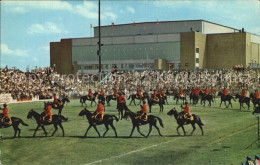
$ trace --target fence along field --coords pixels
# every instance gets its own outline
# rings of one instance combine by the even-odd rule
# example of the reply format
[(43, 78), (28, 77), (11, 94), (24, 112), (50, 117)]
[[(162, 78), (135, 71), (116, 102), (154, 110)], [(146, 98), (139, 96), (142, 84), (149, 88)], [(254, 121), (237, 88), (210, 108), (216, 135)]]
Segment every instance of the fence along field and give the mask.
[[(177, 124), (174, 118), (166, 114), (173, 106), (180, 112), (180, 105), (175, 105), (172, 99), (169, 99), (171, 105), (165, 105), (164, 112), (160, 114), (158, 105), (153, 107), (152, 114), (163, 119), (164, 128), (160, 128), (163, 137), (159, 136), (155, 128), (147, 139), (143, 137), (135, 130), (132, 138), (127, 138), (130, 134), (132, 127), (130, 119), (126, 120), (124, 119), (114, 123), (116, 129), (119, 137), (115, 139), (113, 130), (110, 128), (105, 138), (99, 138), (94, 129), (89, 130), (87, 138), (82, 138), (89, 124), (86, 118), (78, 116), (79, 112), (83, 109), (78, 99), (70, 102), (63, 110), (63, 115), (69, 118), (69, 122), (64, 122), (65, 137), (62, 137), (62, 133), (59, 128), (54, 137), (50, 137), (54, 130), (53, 126), (46, 126), (48, 137), (44, 137), (43, 131), (39, 129), (36, 138), (32, 138), (36, 124), (34, 120), (29, 120), (25, 117), (32, 108), (39, 113), (43, 111), (43, 102), (33, 103), (15, 104), (9, 105), (9, 112), (11, 116), (16, 116), (21, 118), (30, 126), (26, 127), (20, 126), (21, 130), (21, 138), (12, 139), (13, 133), (13, 128), (1, 129), (1, 134), (0, 147), (1, 151), (0, 160), (2, 164), (225, 164), (238, 164), (245, 160), (245, 155), (256, 155), (260, 152), (256, 145), (253, 145), (247, 149), (246, 148), (257, 136), (257, 122), (256, 117), (252, 115), (252, 110), (240, 110), (237, 101), (232, 108), (218, 108), (220, 99), (210, 108), (199, 106), (191, 106), (191, 112), (200, 116), (205, 126), (203, 127), (205, 135), (201, 137), (201, 132), (197, 126), (193, 136), (188, 136), (192, 129), (191, 125), (185, 126), (188, 135), (183, 137), (183, 133), (180, 128), (181, 136), (178, 136), (176, 130)], [(105, 113), (110, 114), (117, 115), (116, 106), (115, 102), (111, 100), (111, 106), (107, 107)], [(142, 133), (147, 134), (149, 129), (148, 125), (140, 127)], [(105, 130), (105, 126), (96, 126), (102, 135)], [(129, 106), (130, 109), (135, 112), (140, 109), (139, 106)], [(94, 111), (96, 107), (90, 107), (90, 102), (87, 102), (89, 110)], [(59, 111), (52, 109), (53, 114), (57, 114)]]

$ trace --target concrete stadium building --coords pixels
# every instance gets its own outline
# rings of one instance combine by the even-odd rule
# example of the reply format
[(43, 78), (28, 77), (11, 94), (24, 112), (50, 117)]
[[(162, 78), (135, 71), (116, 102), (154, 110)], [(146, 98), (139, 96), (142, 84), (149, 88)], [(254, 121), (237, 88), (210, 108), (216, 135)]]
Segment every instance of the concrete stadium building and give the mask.
[[(110, 71), (115, 64), (118, 70), (157, 70), (180, 69), (216, 69), (229, 68), (237, 64), (241, 64), (247, 66), (259, 67), (260, 61), (260, 36), (248, 33), (242, 29), (240, 30), (203, 20), (187, 20), (183, 21), (176, 21), (154, 22), (136, 23), (105, 26), (101, 26), (101, 43), (103, 44), (101, 53), (102, 65), (102, 71)], [(55, 65), (58, 72), (67, 74), (72, 73), (98, 73), (98, 57), (97, 53), (98, 47), (98, 27), (94, 27), (94, 37), (86, 38), (77, 38), (63, 39), (59, 42), (50, 42), (50, 62), (51, 66)]]

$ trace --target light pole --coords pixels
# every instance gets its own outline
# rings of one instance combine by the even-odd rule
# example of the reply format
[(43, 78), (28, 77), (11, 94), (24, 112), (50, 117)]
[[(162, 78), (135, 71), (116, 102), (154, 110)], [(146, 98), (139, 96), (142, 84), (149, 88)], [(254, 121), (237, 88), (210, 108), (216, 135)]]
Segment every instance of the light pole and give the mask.
[(99, 53), (97, 53), (99, 57), (99, 75), (101, 72), (101, 26), (100, 11), (100, 1), (102, 0), (99, 0), (99, 5), (98, 3), (99, 7), (99, 11), (98, 15), (99, 23), (99, 36), (98, 49), (99, 47), (98, 52)]

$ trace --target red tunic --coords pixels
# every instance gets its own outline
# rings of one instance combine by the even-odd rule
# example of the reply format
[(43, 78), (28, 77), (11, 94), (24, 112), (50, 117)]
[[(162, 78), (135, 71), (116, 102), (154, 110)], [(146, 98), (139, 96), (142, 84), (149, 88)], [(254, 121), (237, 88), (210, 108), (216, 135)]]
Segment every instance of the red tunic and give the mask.
[(209, 93), (209, 89), (206, 89), (205, 92), (206, 95), (210, 94)]
[(223, 92), (224, 96), (227, 96), (228, 94), (228, 90), (226, 89), (225, 88)]
[(102, 115), (104, 114), (104, 108), (102, 103), (99, 103), (98, 108), (97, 106), (96, 112)]
[(139, 88), (137, 91), (137, 95), (140, 95), (141, 94), (141, 90)]
[(257, 90), (254, 94), (255, 98), (258, 99), (259, 99), (259, 92)]
[(54, 96), (54, 103), (58, 103), (58, 99), (57, 96)]
[(213, 94), (215, 92), (213, 87), (212, 89), (211, 87), (211, 93)]
[(90, 90), (89, 89), (88, 95), (92, 95), (92, 91)]
[(194, 94), (195, 94), (195, 90), (196, 89), (192, 88), (191, 93)]
[(125, 97), (126, 96), (123, 95), (119, 96), (119, 103), (125, 103)]
[(51, 109), (52, 108), (51, 105), (48, 105), (47, 109), (45, 110), (45, 114), (49, 116), (52, 116)]
[(164, 93), (162, 89), (159, 90), (161, 91), (159, 91), (162, 96)]
[(147, 105), (145, 103), (142, 108), (142, 113), (147, 114)]
[(153, 98), (155, 98), (157, 94), (157, 91), (154, 91), (153, 96)]
[(188, 113), (190, 115), (189, 105), (186, 105), (184, 108), (184, 113)]
[(3, 114), (5, 117), (9, 117), (8, 112), (8, 108), (6, 106), (3, 110), (2, 108), (3, 112)]
[(194, 91), (196, 95), (199, 95), (199, 90), (197, 89)]
[(102, 91), (100, 91), (100, 95), (104, 96), (104, 92)]
[(244, 89), (241, 94), (242, 97), (246, 97), (246, 91)]
[(179, 88), (179, 93), (182, 94), (183, 94), (183, 92), (181, 88)]
[(114, 89), (114, 94), (112, 95), (117, 95), (117, 91), (115, 90)]

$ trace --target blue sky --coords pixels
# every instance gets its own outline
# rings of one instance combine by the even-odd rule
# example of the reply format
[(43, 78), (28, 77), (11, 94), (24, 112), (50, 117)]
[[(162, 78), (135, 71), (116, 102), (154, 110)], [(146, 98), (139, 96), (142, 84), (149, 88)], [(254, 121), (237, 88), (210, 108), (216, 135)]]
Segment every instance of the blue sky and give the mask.
[[(98, 1), (0, 1), (1, 7), (1, 67), (17, 67), (24, 71), (28, 65), (32, 70), (37, 66), (44, 67), (48, 66), (50, 62), (49, 43), (51, 42), (58, 41), (62, 38), (66, 38), (89, 37), (93, 36), (93, 29), (90, 29), (90, 23), (94, 26), (98, 26)], [(186, 0), (156, 1), (147, 1), (101, 1), (102, 25), (111, 25), (111, 23), (120, 24), (136, 22), (168, 21), (202, 19), (224, 25), (240, 29), (244, 27), (245, 31), (260, 35), (260, 0), (231, 0), (233, 1), (223, 0), (219, 1), (215, 0), (192, 0), (194, 1)]]

